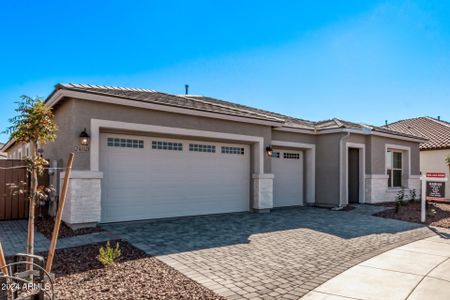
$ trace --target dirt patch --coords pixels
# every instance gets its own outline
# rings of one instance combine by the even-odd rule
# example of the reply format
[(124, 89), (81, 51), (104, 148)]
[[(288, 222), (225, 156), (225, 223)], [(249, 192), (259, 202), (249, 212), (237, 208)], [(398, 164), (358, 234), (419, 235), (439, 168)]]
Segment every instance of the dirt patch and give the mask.
[(153, 257), (149, 256), (125, 241), (110, 241), (113, 247), (119, 242), (122, 254), (115, 265), (105, 268), (100, 264), (96, 258), (98, 254), (99, 247), (106, 243), (62, 249), (56, 251), (53, 269), (56, 277), (55, 284), (55, 293), (58, 300), (70, 299), (89, 300), (124, 299), (213, 299), (224, 299), (165, 264)]
[[(94, 233), (104, 231), (100, 227), (90, 228), (85, 228), (73, 230), (65, 224), (63, 222), (60, 227), (59, 234), (59, 238), (64, 238)], [(52, 237), (54, 225), (54, 218), (50, 217), (45, 217), (41, 218), (36, 218), (36, 226), (37, 230), (43, 234), (43, 235), (49, 239), (53, 238)]]
[[(421, 203), (417, 201), (413, 203), (405, 202), (405, 205), (400, 206), (400, 209), (398, 213), (395, 213), (395, 203), (389, 203), (390, 208), (381, 212), (373, 214), (376, 216), (382, 217), (417, 223), (421, 223), (420, 221), (421, 207)], [(450, 204), (448, 203), (429, 202), (427, 210), (427, 216), (425, 224), (440, 227), (446, 228), (450, 228)], [(434, 209), (435, 214), (431, 216), (430, 212)]]

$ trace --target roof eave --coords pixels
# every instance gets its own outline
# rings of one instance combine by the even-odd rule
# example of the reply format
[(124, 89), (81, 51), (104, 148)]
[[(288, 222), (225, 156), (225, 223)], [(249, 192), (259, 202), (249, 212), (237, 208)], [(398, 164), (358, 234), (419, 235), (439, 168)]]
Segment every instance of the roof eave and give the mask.
[[(285, 122), (281, 120), (272, 120), (254, 117), (240, 116), (217, 112), (213, 112), (176, 106), (134, 100), (122, 97), (102, 94), (88, 91), (82, 91), (65, 87), (66, 86), (57, 85), (54, 92), (47, 98), (46, 103), (51, 107), (53, 107), (64, 98), (69, 98), (80, 99), (103, 102), (106, 103), (115, 104), (138, 107), (184, 114), (196, 114), (193, 112), (198, 112), (198, 113), (211, 118), (222, 116), (221, 118), (232, 121), (237, 121), (245, 123), (253, 123), (271, 126), (281, 126)], [(114, 103), (118, 100), (122, 101), (119, 103)]]

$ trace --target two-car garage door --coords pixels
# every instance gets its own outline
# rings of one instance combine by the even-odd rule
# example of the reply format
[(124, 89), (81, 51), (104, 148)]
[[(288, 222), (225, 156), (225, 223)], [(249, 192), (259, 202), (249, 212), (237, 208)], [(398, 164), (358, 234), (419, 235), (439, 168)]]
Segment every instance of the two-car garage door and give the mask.
[(250, 149), (248, 145), (167, 138), (102, 133), (100, 141), (100, 167), (104, 175), (102, 183), (102, 222), (111, 222), (170, 217), (233, 212), (248, 211), (250, 204)]

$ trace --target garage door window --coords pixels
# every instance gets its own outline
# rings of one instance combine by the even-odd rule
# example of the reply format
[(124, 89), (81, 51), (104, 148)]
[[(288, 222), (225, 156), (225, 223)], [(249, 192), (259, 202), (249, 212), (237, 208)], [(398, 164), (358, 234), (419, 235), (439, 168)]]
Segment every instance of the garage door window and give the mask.
[(298, 153), (283, 153), (283, 158), (286, 159), (300, 159), (300, 154)]
[(183, 151), (183, 147), (182, 143), (171, 142), (163, 141), (152, 141), (152, 149), (161, 150)]
[(238, 147), (222, 146), (221, 148), (221, 152), (225, 154), (235, 154), (244, 155), (244, 148)]
[(115, 138), (108, 138), (107, 141), (108, 146), (111, 147), (133, 148), (137, 148), (142, 149), (144, 148), (144, 141), (142, 140), (131, 139)]
[(272, 152), (272, 153), (271, 157), (274, 158), (280, 158), (280, 152)]
[(189, 151), (194, 152), (202, 152), (215, 153), (216, 151), (216, 146), (212, 145), (198, 144), (189, 144)]

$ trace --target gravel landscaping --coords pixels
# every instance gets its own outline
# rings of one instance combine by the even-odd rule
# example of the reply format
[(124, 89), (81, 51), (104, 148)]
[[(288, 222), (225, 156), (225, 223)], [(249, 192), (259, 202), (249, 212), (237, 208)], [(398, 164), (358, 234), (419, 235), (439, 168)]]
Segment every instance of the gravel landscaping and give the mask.
[(56, 275), (55, 292), (58, 300), (73, 299), (105, 300), (110, 299), (164, 299), (224, 299), (155, 258), (146, 254), (125, 241), (110, 241), (112, 246), (119, 242), (122, 254), (115, 265), (105, 268), (98, 262), (97, 257), (99, 249), (104, 243), (57, 250), (55, 257), (53, 271)]
[[(373, 214), (375, 216), (417, 223), (421, 223), (420, 221), (421, 207), (421, 203), (417, 201), (413, 203), (405, 203), (405, 205), (400, 206), (400, 209), (398, 213), (395, 212), (395, 204), (391, 203), (387, 204), (384, 204), (384, 206), (389, 206), (390, 208), (381, 212)], [(427, 216), (425, 224), (445, 228), (450, 228), (450, 203), (429, 202), (427, 210)], [(433, 209), (436, 213), (434, 215), (430, 214)]]
[[(85, 228), (73, 230), (62, 222), (59, 232), (59, 238), (64, 238), (82, 235), (104, 231), (100, 227), (90, 228)], [(37, 230), (43, 234), (46, 238), (51, 239), (52, 237), (54, 225), (54, 217), (43, 217), (41, 218), (36, 218), (36, 226)]]

